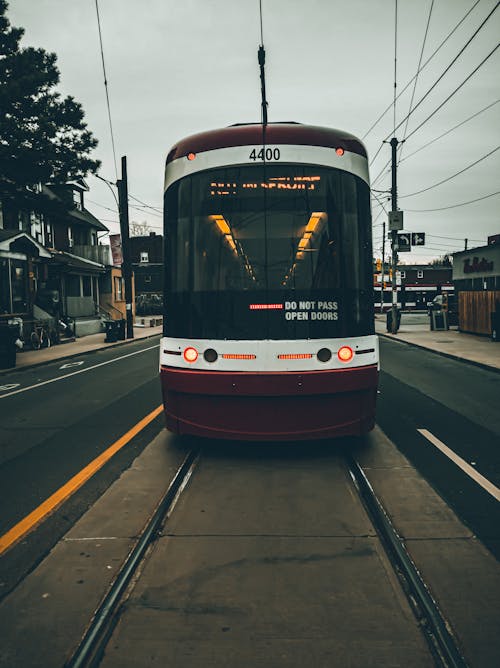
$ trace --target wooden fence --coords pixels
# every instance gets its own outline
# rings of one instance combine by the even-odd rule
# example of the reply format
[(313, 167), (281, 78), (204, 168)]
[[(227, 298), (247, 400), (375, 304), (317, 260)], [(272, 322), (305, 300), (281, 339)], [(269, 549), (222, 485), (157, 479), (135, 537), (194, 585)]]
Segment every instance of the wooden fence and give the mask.
[(459, 292), (458, 308), (459, 314), (459, 329), (464, 332), (491, 335), (491, 313), (496, 311), (496, 303), (500, 301), (500, 291), (484, 290), (486, 291), (463, 291)]

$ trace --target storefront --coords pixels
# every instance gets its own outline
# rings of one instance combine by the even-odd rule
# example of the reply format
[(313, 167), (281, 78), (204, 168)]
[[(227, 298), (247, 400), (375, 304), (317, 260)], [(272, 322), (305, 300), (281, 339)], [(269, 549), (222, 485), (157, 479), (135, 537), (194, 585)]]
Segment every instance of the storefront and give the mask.
[(491, 335), (492, 327), (492, 314), (500, 310), (500, 242), (495, 242), (496, 237), (491, 237), (491, 242), (485, 246), (453, 254), (453, 281), (458, 298), (459, 318), (459, 327), (460, 331), (482, 334)]

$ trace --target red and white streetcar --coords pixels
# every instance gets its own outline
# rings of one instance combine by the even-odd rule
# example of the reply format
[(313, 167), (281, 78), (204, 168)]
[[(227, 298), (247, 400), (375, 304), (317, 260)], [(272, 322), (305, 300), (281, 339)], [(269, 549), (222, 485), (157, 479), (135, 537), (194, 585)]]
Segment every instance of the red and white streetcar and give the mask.
[(164, 326), (160, 357), (161, 380), (167, 427), (174, 433), (243, 440), (290, 440), (324, 438), (365, 433), (373, 428), (378, 377), (378, 342), (374, 332), (371, 225), (368, 166), (365, 147), (356, 137), (338, 130), (291, 123), (238, 125), (194, 135), (179, 142), (167, 155), (164, 194), (165, 267)]

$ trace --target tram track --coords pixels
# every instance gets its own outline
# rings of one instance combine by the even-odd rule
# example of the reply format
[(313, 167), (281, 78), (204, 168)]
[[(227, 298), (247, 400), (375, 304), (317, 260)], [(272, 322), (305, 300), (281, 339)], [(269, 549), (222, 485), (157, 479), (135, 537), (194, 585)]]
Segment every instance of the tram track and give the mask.
[(442, 614), (438, 605), (405, 547), (404, 541), (399, 535), (363, 470), (354, 457), (347, 455), (347, 461), (350, 475), (372, 522), (380, 538), (390, 562), (401, 583), (413, 611), (422, 629), (432, 651), (439, 664), (446, 668), (466, 668), (467, 664), (460, 651), (456, 640), (451, 631), (449, 624)]
[(95, 613), (78, 647), (71, 658), (66, 664), (66, 668), (79, 668), (97, 666), (117, 620), (118, 609), (134, 576), (137, 572), (150, 546), (155, 540), (162, 525), (174, 508), (178, 498), (188, 483), (196, 465), (199, 455), (196, 451), (190, 451), (178, 469), (166, 492), (148, 521), (139, 539), (129, 554), (107, 593)]
[[(360, 465), (351, 453), (345, 453), (345, 462), (348, 474), (374, 529), (420, 628), (427, 641), (436, 666), (444, 668), (463, 668), (467, 667), (451, 629), (406, 549), (403, 540), (398, 534), (382, 504)], [(108, 643), (119, 620), (123, 606), (141, 575), (142, 566), (147, 559), (152, 546), (175, 507), (178, 499), (189, 482), (200, 459), (200, 452), (192, 450), (188, 453), (176, 473), (165, 494), (155, 509), (136, 544), (129, 554), (111, 586), (95, 613), (77, 649), (69, 661), (65, 664), (66, 668), (95, 668), (100, 665)]]

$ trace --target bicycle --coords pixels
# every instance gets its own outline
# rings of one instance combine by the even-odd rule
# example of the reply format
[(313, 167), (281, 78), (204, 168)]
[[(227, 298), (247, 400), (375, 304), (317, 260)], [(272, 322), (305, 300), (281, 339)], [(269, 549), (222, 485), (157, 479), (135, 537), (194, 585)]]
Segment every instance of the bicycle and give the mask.
[(48, 329), (46, 329), (44, 323), (41, 321), (35, 321), (33, 324), (33, 330), (30, 335), (30, 342), (32, 349), (37, 350), (43, 348), (50, 347), (51, 343), (51, 338)]

